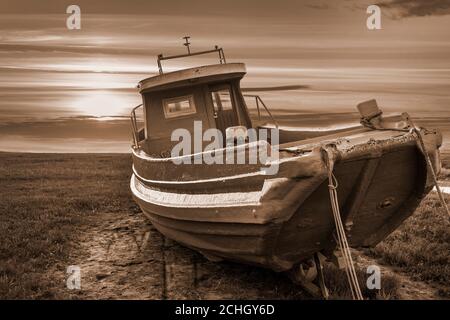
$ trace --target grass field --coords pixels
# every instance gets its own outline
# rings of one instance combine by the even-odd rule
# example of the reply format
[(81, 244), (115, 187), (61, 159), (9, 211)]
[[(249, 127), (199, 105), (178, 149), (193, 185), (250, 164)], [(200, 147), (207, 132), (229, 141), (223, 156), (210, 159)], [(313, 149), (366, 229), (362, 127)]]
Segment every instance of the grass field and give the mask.
[[(128, 186), (131, 170), (131, 156), (122, 154), (107, 155), (79, 154), (30, 154), (0, 153), (0, 193), (2, 197), (0, 204), (0, 298), (13, 299), (27, 298), (38, 299), (71, 298), (61, 290), (64, 274), (54, 275), (50, 270), (63, 270), (71, 251), (78, 245), (78, 233), (95, 218), (101, 219), (105, 213), (136, 212), (140, 211), (133, 201)], [(398, 230), (377, 247), (370, 254), (398, 267), (415, 278), (440, 284), (442, 295), (448, 297), (449, 277), (449, 243), (448, 221), (436, 200), (435, 196), (431, 194), (423, 203), (414, 215)], [(249, 283), (282, 283), (285, 287), (290, 285), (278, 276), (268, 272), (250, 268), (243, 273), (244, 267), (234, 265), (228, 268), (226, 264), (220, 267), (222, 272), (235, 272), (238, 277), (247, 277), (243, 274), (252, 274)], [(334, 293), (335, 298), (348, 297), (344, 273), (334, 270), (328, 270), (327, 283)], [(376, 296), (379, 298), (397, 298), (396, 291), (399, 285), (395, 277), (384, 277), (383, 291)], [(281, 296), (288, 298), (299, 298), (294, 293), (293, 287), (288, 287)], [(216, 287), (221, 285), (220, 275), (215, 276), (219, 278), (209, 284)], [(241, 288), (235, 288), (242, 294), (241, 298), (247, 298)], [(360, 277), (363, 283), (364, 274), (361, 270)], [(373, 293), (365, 294), (374, 298)]]
[(120, 210), (138, 210), (131, 198), (126, 183), (130, 175), (130, 155), (125, 155), (23, 154), (0, 153), (0, 192), (2, 199), (0, 203), (0, 298), (57, 298), (54, 288), (56, 279), (48, 275), (46, 271), (50, 266), (54, 266), (67, 259), (71, 244), (76, 241), (77, 229), (83, 222), (86, 215), (94, 215), (100, 212), (112, 212)]

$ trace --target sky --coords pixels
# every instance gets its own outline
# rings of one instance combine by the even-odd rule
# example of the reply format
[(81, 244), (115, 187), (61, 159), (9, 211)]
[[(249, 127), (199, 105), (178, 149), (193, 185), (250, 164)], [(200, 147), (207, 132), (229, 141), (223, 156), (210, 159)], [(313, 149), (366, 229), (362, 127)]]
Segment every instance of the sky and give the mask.
[[(333, 115), (353, 113), (358, 102), (375, 98), (386, 112), (409, 112), (414, 118), (433, 120), (446, 132), (450, 116), (450, 0), (343, 0), (279, 1), (253, 0), (192, 0), (64, 1), (1, 0), (0, 5), (0, 150), (40, 152), (129, 152), (131, 138), (128, 115), (132, 107), (142, 102), (136, 86), (141, 79), (157, 74), (156, 57), (159, 53), (170, 54), (184, 53), (182, 36), (191, 35), (192, 50), (206, 50), (218, 45), (224, 48), (228, 62), (245, 62), (248, 73), (242, 82), (243, 87), (299, 86), (296, 90), (260, 91), (260, 95), (274, 112), (298, 114), (299, 126), (315, 126), (314, 117), (302, 117), (301, 114), (327, 114), (327, 122), (342, 121), (343, 117)], [(213, 57), (197, 57), (163, 64), (166, 71), (216, 62)], [(367, 8), (371, 4), (378, 4), (382, 11), (381, 30), (368, 30), (366, 26)], [(69, 30), (66, 26), (66, 7), (76, 3), (81, 9), (81, 30)]]

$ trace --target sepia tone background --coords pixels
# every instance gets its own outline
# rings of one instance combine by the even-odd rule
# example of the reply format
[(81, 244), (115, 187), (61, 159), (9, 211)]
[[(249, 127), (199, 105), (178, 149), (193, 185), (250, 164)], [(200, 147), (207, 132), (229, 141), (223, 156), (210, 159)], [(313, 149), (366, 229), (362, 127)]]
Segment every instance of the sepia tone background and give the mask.
[[(377, 2), (361, 0), (327, 1), (277, 1), (235, 0), (221, 1), (193, 0), (149, 1), (141, 0), (119, 1), (59, 1), (1, 0), (0, 6), (0, 151), (62, 152), (129, 152), (130, 131), (127, 116), (131, 107), (140, 103), (140, 97), (135, 88), (138, 81), (157, 72), (156, 55), (184, 53), (181, 36), (191, 35), (192, 50), (205, 50), (217, 45), (224, 47), (228, 62), (245, 62), (249, 73), (241, 85), (248, 88), (291, 86), (290, 90), (261, 90), (260, 94), (281, 119), (296, 119), (285, 124), (311, 128), (357, 121), (356, 103), (375, 97), (385, 112), (409, 112), (414, 118), (425, 120), (448, 136), (450, 112), (450, 0), (407, 1), (403, 0), (381, 0), (377, 3), (382, 9), (382, 30), (369, 31), (366, 27), (366, 6)], [(66, 9), (71, 3), (81, 6), (81, 30), (67, 30), (66, 25)], [(165, 70), (215, 62), (214, 57), (199, 57), (165, 63)]]
[[(409, 112), (418, 124), (439, 128), (444, 135), (444, 145), (441, 149), (443, 168), (438, 180), (448, 202), (450, 186), (450, 0), (272, 0), (160, 0), (70, 0), (0, 0), (0, 7), (0, 225), (0, 299), (311, 299), (309, 295), (282, 274), (229, 262), (214, 263), (164, 237), (145, 219), (131, 196), (129, 185), (131, 171), (129, 110), (142, 101), (135, 86), (139, 80), (157, 74), (156, 55), (185, 53), (182, 36), (191, 35), (192, 50), (205, 50), (217, 45), (224, 47), (228, 62), (246, 62), (248, 74), (241, 83), (243, 87), (260, 95), (281, 124), (313, 129), (358, 123), (357, 102), (375, 98), (385, 113)], [(431, 192), (412, 216), (374, 249), (352, 251), (361, 285), (366, 282), (366, 266), (376, 264), (382, 269), (382, 289), (376, 291), (363, 289), (366, 299), (450, 299), (450, 244), (449, 221), (435, 192)], [(324, 277), (333, 299), (351, 299), (345, 273), (328, 266)], [(163, 63), (166, 71), (216, 62), (215, 56), (204, 56)], [(382, 10), (382, 30), (369, 31), (366, 27), (368, 4), (378, 4)], [(82, 290), (69, 290), (66, 286), (66, 268), (71, 265), (81, 266)], [(71, 3), (81, 6), (81, 30), (68, 30), (66, 9)]]

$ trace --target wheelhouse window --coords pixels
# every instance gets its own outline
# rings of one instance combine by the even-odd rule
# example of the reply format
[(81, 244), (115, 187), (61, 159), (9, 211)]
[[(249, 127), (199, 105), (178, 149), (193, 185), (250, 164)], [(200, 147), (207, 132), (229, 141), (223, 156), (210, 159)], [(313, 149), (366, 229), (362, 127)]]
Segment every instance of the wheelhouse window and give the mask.
[(163, 105), (165, 118), (171, 118), (183, 116), (196, 113), (196, 108), (193, 95), (188, 95), (184, 96), (166, 99), (163, 100)]
[(233, 106), (232, 101), (230, 90), (229, 88), (225, 88), (227, 89), (216, 90), (211, 92), (214, 110), (219, 111), (226, 111), (233, 110)]

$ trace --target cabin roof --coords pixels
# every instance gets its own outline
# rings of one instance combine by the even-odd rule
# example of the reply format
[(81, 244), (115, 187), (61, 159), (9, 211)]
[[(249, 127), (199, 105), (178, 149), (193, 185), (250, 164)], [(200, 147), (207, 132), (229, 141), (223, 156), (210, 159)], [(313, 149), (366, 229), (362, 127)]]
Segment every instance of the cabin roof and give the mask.
[(229, 79), (243, 76), (246, 72), (245, 64), (241, 63), (226, 63), (224, 64), (218, 64), (196, 67), (162, 74), (144, 79), (139, 82), (138, 87), (141, 93), (149, 91), (160, 90), (184, 86), (191, 83), (196, 80), (207, 82), (222, 79)]

